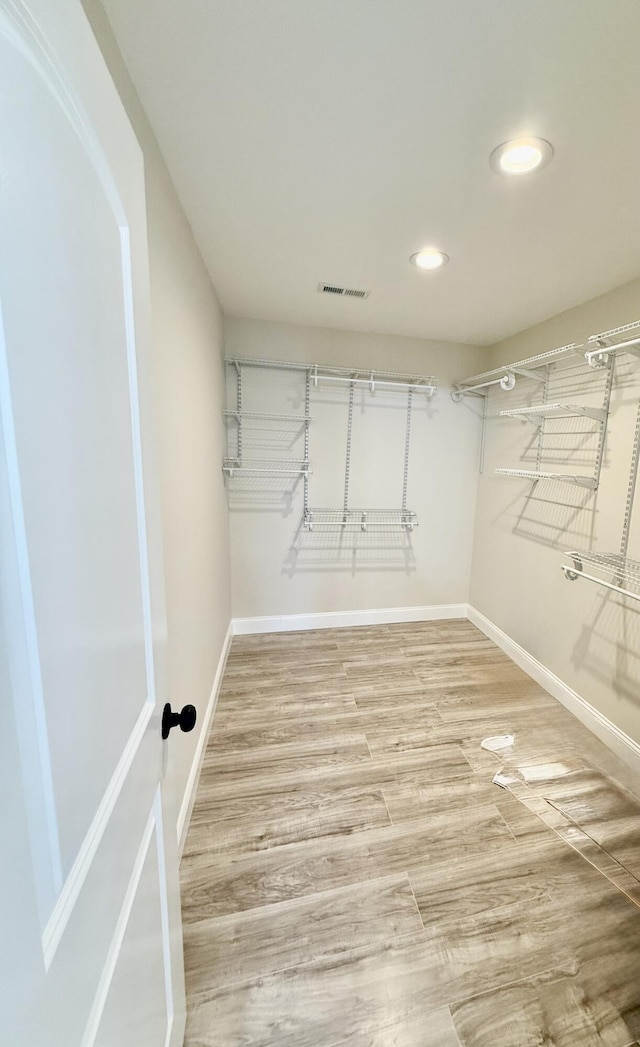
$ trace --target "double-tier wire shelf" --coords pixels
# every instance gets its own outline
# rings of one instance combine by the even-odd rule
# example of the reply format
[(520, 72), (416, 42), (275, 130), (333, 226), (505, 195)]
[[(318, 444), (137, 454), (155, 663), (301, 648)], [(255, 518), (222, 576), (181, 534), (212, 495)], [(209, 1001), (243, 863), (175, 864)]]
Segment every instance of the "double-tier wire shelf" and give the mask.
[[(491, 389), (498, 388), (505, 392), (511, 392), (522, 378), (534, 383), (539, 390), (537, 398), (540, 402), (499, 411), (500, 416), (517, 419), (531, 423), (536, 429), (536, 468), (495, 468), (495, 474), (526, 479), (534, 483), (549, 480), (573, 485), (594, 491), (598, 488), (602, 466), (612, 386), (613, 368), (609, 359), (603, 358), (598, 365), (606, 370), (601, 403), (596, 406), (573, 402), (572, 397), (557, 401), (548, 399), (553, 376), (559, 369), (569, 372), (575, 363), (585, 363), (584, 347), (573, 342), (546, 352), (454, 383), (452, 398), (456, 403), (468, 396), (484, 397), (480, 471), (483, 471), (488, 398)], [(596, 441), (592, 472), (586, 473), (545, 469), (545, 435), (550, 421), (569, 418), (584, 419)]]
[[(227, 364), (235, 368), (236, 376), (236, 409), (223, 411), (226, 421), (235, 426), (235, 454), (224, 457), (222, 466), (224, 474), (231, 479), (236, 477), (265, 478), (289, 477), (295, 480), (303, 477), (307, 481), (310, 470), (308, 456), (310, 415), (309, 410), (308, 381), (304, 413), (282, 413), (254, 411), (248, 412), (243, 410), (243, 372), (246, 367), (261, 366), (261, 362), (249, 360), (226, 360)], [(254, 427), (258, 424), (263, 424), (271, 431), (285, 429), (289, 431), (298, 427), (304, 430), (304, 451), (301, 458), (247, 457), (245, 453), (245, 438), (247, 426)]]
[[(571, 560), (571, 564), (563, 563), (561, 567), (567, 579), (574, 581), (581, 578), (636, 601), (640, 601), (640, 561), (629, 558), (628, 553), (640, 458), (640, 404), (639, 400), (634, 433), (620, 546), (619, 552), (604, 552), (572, 550), (564, 554)], [(640, 321), (592, 336), (588, 343), (589, 347), (585, 355), (590, 366), (595, 368), (612, 367), (614, 358), (619, 354), (628, 354), (640, 358)]]
[[(303, 525), (307, 531), (380, 532), (399, 530), (412, 531), (418, 524), (417, 514), (407, 506), (412, 412), (414, 395), (421, 394), (431, 397), (436, 391), (435, 379), (420, 375), (263, 360), (244, 358), (225, 361), (236, 370), (236, 409), (224, 411), (225, 418), (235, 426), (235, 454), (223, 458), (223, 471), (228, 478), (246, 476), (303, 478)], [(406, 419), (402, 482), (402, 500), (399, 508), (355, 508), (350, 505), (350, 486), (352, 466), (352, 442), (354, 395), (356, 388), (363, 388), (373, 394), (378, 389), (406, 393)], [(312, 471), (309, 458), (309, 429), (311, 421), (311, 389), (325, 382), (349, 385), (343, 504), (335, 507), (314, 507), (310, 505), (309, 478)], [(284, 414), (243, 411), (243, 368), (254, 367), (302, 372), (304, 377), (304, 414)], [(301, 459), (246, 458), (244, 452), (245, 423), (252, 419), (275, 425), (299, 425), (303, 428), (304, 450)]]

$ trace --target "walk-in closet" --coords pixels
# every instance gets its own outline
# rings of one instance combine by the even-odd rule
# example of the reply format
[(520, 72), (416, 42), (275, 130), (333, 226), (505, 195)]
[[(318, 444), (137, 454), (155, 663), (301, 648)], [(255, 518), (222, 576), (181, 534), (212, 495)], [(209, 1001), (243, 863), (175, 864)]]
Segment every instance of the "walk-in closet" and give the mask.
[(0, 870), (0, 1047), (640, 1047), (640, 2), (628, 0), (0, 0), (0, 766), (4, 850)]

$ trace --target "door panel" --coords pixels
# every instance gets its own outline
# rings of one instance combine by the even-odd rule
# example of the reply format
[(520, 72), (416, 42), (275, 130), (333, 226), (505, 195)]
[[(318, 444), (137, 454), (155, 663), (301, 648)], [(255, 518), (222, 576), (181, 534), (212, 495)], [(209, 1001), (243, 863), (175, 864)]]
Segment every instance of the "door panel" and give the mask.
[[(152, 1047), (162, 1042), (167, 1028), (171, 998), (167, 999), (164, 977), (164, 958), (155, 947), (155, 929), (163, 917), (162, 907), (161, 860), (162, 841), (158, 839), (158, 824), (154, 811), (146, 827), (142, 844), (126, 899), (127, 903), (121, 916), (118, 939), (113, 943), (114, 977), (111, 979), (95, 1042), (95, 1047), (111, 1047), (121, 1039), (138, 1047)], [(136, 1001), (135, 1009), (127, 1005), (133, 995)], [(122, 1014), (127, 1015), (126, 1026), (122, 1025)]]
[[(3, 230), (9, 241), (20, 245), (19, 252), (0, 254), (0, 276), (16, 443), (21, 469), (23, 510), (29, 554), (42, 687), (63, 875), (68, 875), (148, 693), (145, 662), (144, 625), (128, 360), (124, 306), (121, 232), (97, 172), (60, 105), (28, 63), (6, 40), (0, 40), (0, 62), (14, 89), (0, 97), (1, 140), (20, 143), (7, 154), (3, 174), (12, 209), (3, 217)], [(27, 112), (39, 116), (25, 135), (22, 126)]]
[(0, 694), (18, 758), (19, 777), (0, 767), (4, 794), (13, 789), (25, 819), (11, 821), (10, 867), (0, 872), (0, 893), (17, 879), (27, 891), (9, 921), (5, 949), (28, 952), (22, 971), (10, 971), (0, 991), (2, 1009), (13, 1005), (11, 1046), (84, 1047), (173, 1047), (182, 1041), (184, 1004), (175, 825), (162, 784), (163, 749), (159, 717), (164, 700), (164, 613), (158, 518), (153, 482), (148, 367), (150, 343), (144, 183), (141, 153), (77, 0), (0, 0), (0, 133), (4, 144), (0, 177), (0, 515), (2, 623), (0, 660), (8, 669)]

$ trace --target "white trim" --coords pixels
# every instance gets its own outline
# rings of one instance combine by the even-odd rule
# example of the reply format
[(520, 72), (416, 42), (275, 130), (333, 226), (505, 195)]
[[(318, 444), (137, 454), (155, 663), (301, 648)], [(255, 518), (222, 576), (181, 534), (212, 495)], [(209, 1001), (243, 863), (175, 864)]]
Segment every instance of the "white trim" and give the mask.
[(458, 604), (434, 605), (350, 611), (324, 612), (312, 614), (295, 614), (291, 615), (236, 618), (232, 619), (233, 635), (239, 635), (364, 626), (371, 625), (453, 619), (463, 619), (467, 617), (467, 604)]
[(220, 687), (225, 668), (233, 634), (233, 621), (231, 621), (226, 634), (206, 711), (202, 723), (199, 737), (185, 789), (177, 820), (177, 834), (178, 852), (181, 857), (183, 851), (192, 811), (194, 804), (208, 737)]
[(609, 748), (636, 771), (640, 770), (640, 745), (617, 726), (487, 618), (470, 605), (468, 611), (468, 619), (500, 648), (521, 668), (564, 706)]
[(91, 824), (87, 832), (42, 935), (42, 942), (45, 967), (49, 968), (90, 869), (94, 858), (147, 729), (155, 708), (153, 703), (145, 702)]

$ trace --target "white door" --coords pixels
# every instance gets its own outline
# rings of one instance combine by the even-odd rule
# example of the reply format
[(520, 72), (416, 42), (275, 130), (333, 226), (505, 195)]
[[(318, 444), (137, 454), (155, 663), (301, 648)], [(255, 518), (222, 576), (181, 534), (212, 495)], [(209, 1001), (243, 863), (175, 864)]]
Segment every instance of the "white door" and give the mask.
[(159, 724), (165, 696), (163, 668), (165, 630), (160, 546), (149, 454), (148, 362), (150, 334), (143, 166), (141, 153), (78, 0), (0, 0), (0, 812), (0, 1044), (12, 1047), (178, 1047), (184, 1035), (184, 997), (175, 828), (161, 788), (164, 750)]

